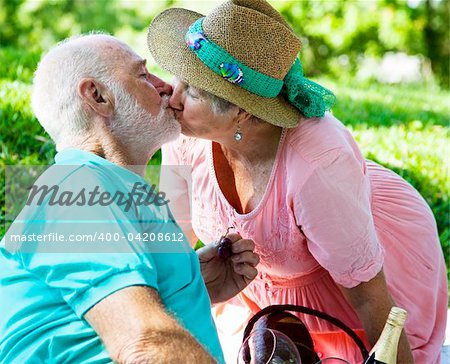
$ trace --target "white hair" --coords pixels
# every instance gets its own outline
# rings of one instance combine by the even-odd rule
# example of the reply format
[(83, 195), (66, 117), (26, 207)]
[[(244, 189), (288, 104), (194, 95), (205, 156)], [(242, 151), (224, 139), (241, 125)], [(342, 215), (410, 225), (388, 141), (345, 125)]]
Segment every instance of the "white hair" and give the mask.
[[(202, 97), (208, 101), (210, 108), (215, 115), (225, 114), (232, 111), (234, 109), (239, 107), (239, 106), (231, 102), (213, 94), (205, 90), (200, 89), (193, 86), (188, 86), (195, 89)], [(265, 123), (265, 121), (251, 114), (251, 121), (258, 123)]]
[(112, 36), (98, 33), (92, 34), (71, 37), (59, 43), (42, 58), (34, 75), (33, 86), (31, 101), (33, 111), (41, 124), (59, 148), (59, 146), (69, 144), (74, 141), (84, 137), (89, 129), (89, 122), (87, 118), (77, 91), (78, 84), (82, 78), (91, 77), (103, 83), (114, 92), (120, 91), (124, 92), (118, 83), (114, 81), (114, 62), (101, 55), (105, 41), (120, 44), (131, 52), (130, 48)]
[(224, 114), (228, 112), (232, 109), (238, 107), (238, 106), (228, 101), (209, 92), (205, 90), (189, 85), (189, 88), (195, 89), (198, 94), (203, 98), (207, 100), (211, 109), (215, 115)]

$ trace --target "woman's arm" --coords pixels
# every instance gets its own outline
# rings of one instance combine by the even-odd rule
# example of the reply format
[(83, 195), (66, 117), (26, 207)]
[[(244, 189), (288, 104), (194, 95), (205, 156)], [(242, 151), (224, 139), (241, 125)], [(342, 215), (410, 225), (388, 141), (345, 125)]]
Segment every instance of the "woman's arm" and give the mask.
[[(352, 305), (356, 311), (361, 322), (366, 332), (369, 342), (372, 346), (376, 343), (382, 331), (391, 308), (395, 304), (388, 291), (383, 271), (380, 271), (376, 276), (367, 282), (363, 282), (352, 288), (347, 288), (340, 286), (341, 290), (346, 298)], [(404, 331), (403, 331), (399, 342), (397, 363), (410, 364), (414, 362), (408, 341)]]

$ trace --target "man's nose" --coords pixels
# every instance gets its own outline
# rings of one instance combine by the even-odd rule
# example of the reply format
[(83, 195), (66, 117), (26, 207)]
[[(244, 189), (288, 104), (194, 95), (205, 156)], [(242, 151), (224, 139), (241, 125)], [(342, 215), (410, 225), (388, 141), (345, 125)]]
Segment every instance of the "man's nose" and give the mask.
[(171, 85), (165, 82), (159, 78), (155, 75), (147, 71), (147, 74), (150, 81), (161, 96), (164, 94), (171, 95), (173, 90)]
[(157, 89), (159, 93), (161, 96), (165, 94), (166, 95), (172, 95), (173, 89), (171, 85), (167, 83), (163, 83), (163, 85), (159, 86)]

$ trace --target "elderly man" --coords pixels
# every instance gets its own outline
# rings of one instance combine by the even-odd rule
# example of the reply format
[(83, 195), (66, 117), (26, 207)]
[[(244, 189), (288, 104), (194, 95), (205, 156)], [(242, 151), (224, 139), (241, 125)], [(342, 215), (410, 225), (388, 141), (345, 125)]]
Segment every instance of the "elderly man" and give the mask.
[[(60, 190), (55, 203), (47, 196), (42, 197), (40, 203), (24, 212), (20, 221), (32, 222), (13, 225), (0, 244), (0, 363), (104, 363), (114, 361), (122, 363), (203, 363), (224, 362), (210, 310), (210, 304), (230, 299), (255, 277), (258, 258), (253, 252), (253, 242), (234, 234), (228, 236), (232, 241), (230, 259), (218, 258), (217, 249), (208, 248), (200, 251), (199, 256), (189, 247), (166, 205), (120, 204), (116, 202), (92, 206), (78, 199), (76, 204), (62, 203), (62, 194), (81, 186), (85, 190), (95, 186), (105, 193), (113, 190), (125, 195), (136, 183), (145, 190), (148, 186), (141, 176), (151, 156), (164, 143), (177, 137), (181, 129), (166, 101), (171, 87), (147, 71), (144, 61), (127, 46), (111, 36), (97, 34), (72, 38), (58, 45), (43, 57), (35, 74), (32, 103), (37, 118), (55, 142), (58, 153), (55, 158), (56, 163), (39, 178), (48, 184), (51, 180)], [(60, 228), (54, 221), (75, 221), (82, 222), (82, 231), (95, 229), (97, 220), (107, 220), (109, 224), (98, 224), (98, 229), (124, 239), (127, 252), (85, 251), (44, 252), (35, 250), (8, 249), (8, 241), (13, 233), (49, 235)], [(174, 233), (182, 251), (153, 251), (139, 242), (143, 234), (162, 231)], [(70, 224), (68, 229), (79, 231), (80, 224)], [(159, 224), (144, 224), (148, 221), (164, 221)], [(65, 173), (51, 173), (60, 167)]]

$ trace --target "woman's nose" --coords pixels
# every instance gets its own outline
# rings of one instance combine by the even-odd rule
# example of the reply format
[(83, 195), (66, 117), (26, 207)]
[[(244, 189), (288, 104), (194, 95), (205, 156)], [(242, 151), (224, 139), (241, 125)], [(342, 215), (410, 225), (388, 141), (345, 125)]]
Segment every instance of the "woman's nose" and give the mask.
[(173, 89), (172, 93), (169, 100), (169, 106), (174, 109), (179, 110), (183, 110), (182, 95), (182, 91), (181, 87), (177, 86), (174, 86)]

